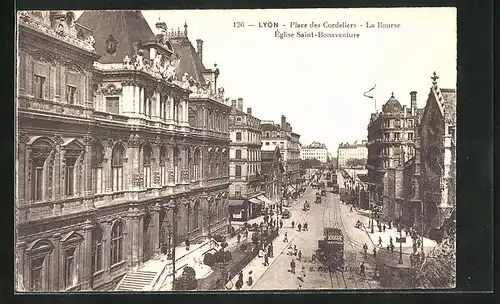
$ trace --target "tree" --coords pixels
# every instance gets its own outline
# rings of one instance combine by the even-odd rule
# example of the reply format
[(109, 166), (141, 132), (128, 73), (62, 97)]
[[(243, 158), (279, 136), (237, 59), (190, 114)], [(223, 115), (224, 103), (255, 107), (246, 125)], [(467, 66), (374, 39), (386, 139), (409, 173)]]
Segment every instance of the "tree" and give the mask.
[(321, 166), (321, 162), (319, 160), (315, 159), (307, 159), (303, 160), (300, 160), (300, 165), (301, 169), (308, 169), (316, 167)]
[(346, 160), (346, 165), (349, 167), (363, 167), (366, 163), (366, 159), (353, 158)]
[(175, 290), (195, 290), (197, 287), (197, 280), (195, 276), (195, 271), (192, 267), (186, 266), (183, 268), (183, 272), (181, 276), (177, 280), (176, 278)]

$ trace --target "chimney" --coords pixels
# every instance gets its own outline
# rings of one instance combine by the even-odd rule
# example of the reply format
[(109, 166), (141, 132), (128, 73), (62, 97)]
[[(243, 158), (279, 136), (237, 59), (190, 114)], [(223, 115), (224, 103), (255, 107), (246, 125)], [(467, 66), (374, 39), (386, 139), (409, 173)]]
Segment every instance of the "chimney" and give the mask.
[(411, 101), (411, 106), (412, 108), (416, 108), (417, 106), (417, 96), (416, 98), (417, 93), (416, 91), (412, 91), (411, 93), (410, 91)]
[(237, 106), (238, 110), (243, 111), (243, 98), (238, 98)]
[(286, 128), (286, 119), (285, 115), (282, 115), (281, 118), (281, 128), (284, 129)]
[(249, 107), (247, 109), (247, 114), (252, 115), (252, 109), (253, 108)]
[(202, 58), (203, 52), (203, 40), (199, 39), (196, 40), (197, 44), (197, 53), (200, 59), (201, 62), (203, 58), (203, 56)]
[(231, 106), (234, 108), (237, 108), (237, 101), (236, 100), (232, 100), (231, 102)]

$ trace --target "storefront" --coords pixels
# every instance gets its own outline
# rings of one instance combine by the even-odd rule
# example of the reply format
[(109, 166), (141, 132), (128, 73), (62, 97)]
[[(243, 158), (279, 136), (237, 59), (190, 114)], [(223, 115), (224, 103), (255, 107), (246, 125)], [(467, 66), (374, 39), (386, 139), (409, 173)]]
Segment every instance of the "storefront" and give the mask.
[(232, 221), (245, 221), (249, 219), (250, 210), (248, 202), (245, 200), (231, 200), (233, 199), (229, 200), (229, 209), (231, 220)]

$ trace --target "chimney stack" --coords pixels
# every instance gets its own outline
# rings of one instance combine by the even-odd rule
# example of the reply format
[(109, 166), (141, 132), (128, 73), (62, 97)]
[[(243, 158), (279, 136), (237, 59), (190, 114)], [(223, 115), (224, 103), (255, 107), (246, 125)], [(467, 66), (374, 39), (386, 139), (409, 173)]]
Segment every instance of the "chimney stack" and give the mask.
[(197, 53), (200, 59), (200, 61), (203, 61), (203, 40), (199, 39), (196, 40), (197, 44)]
[(247, 109), (247, 114), (252, 115), (252, 109), (253, 108), (249, 107)]
[(236, 100), (232, 100), (231, 102), (231, 106), (234, 108), (237, 108), (237, 101)]
[(412, 108), (417, 107), (417, 96), (416, 98), (417, 93), (416, 91), (412, 91), (411, 93), (410, 91), (411, 101), (411, 106)]
[(281, 128), (284, 129), (286, 128), (286, 119), (285, 115), (282, 115), (281, 118)]
[(238, 98), (237, 106), (238, 110), (243, 111), (243, 98)]

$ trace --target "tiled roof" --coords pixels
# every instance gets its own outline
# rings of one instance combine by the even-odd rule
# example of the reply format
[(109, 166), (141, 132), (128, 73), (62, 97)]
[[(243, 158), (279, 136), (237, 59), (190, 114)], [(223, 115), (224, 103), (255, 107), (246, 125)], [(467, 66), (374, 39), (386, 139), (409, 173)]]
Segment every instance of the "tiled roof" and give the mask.
[(265, 123), (261, 123), (261, 130), (264, 131), (280, 131), (281, 129), (278, 125), (274, 124)]
[[(100, 60), (101, 63), (116, 63), (123, 62), (123, 58), (127, 55), (131, 56), (135, 54), (138, 42), (143, 41), (150, 41), (156, 39), (146, 20), (140, 11), (124, 11), (102, 10), (96, 10), (94, 11), (86, 11), (78, 18), (76, 22), (92, 30), (95, 41), (95, 46), (96, 52), (102, 56)], [(111, 54), (106, 51), (107, 41), (111, 35), (117, 42), (117, 47), (115, 52)]]
[(441, 92), (443, 97), (443, 102), (442, 104), (444, 112), (444, 118), (445, 122), (451, 124), (455, 125), (456, 123), (456, 91), (453, 89), (440, 89)]
[(201, 84), (205, 84), (205, 80), (202, 74), (206, 69), (202, 61), (196, 51), (194, 47), (189, 40), (188, 37), (178, 37), (170, 40), (175, 53), (181, 56), (180, 57), (179, 69), (177, 71), (177, 75), (178, 79), (182, 79), (183, 74), (186, 73), (194, 78), (196, 82)]
[(383, 105), (383, 112), (388, 113), (399, 113), (403, 111), (403, 109), (399, 101), (392, 96), (391, 97), (388, 101), (387, 101), (385, 105)]

